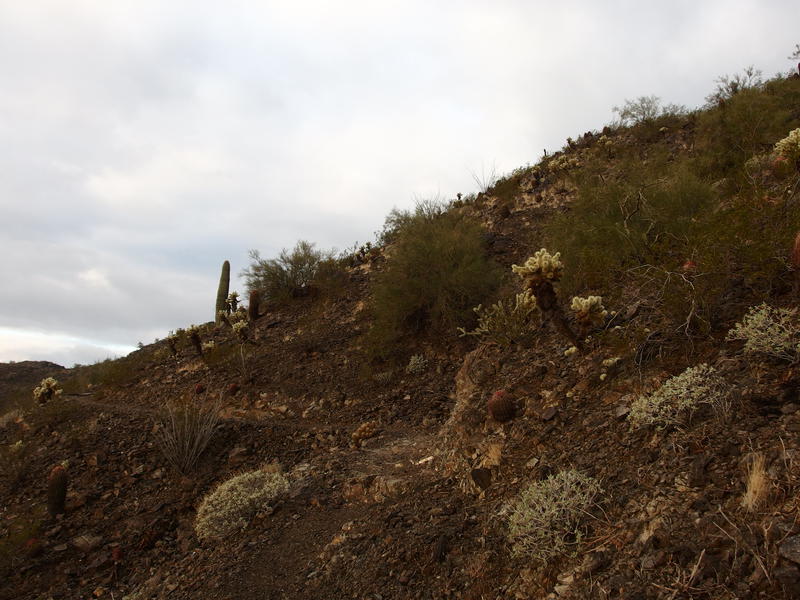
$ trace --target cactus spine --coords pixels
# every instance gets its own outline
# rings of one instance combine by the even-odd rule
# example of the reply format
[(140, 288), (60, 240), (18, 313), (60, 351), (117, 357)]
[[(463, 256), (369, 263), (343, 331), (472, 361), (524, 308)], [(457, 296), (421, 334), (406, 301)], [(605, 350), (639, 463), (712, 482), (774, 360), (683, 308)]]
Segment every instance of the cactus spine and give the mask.
[(229, 293), (230, 273), (230, 264), (228, 260), (225, 260), (223, 264), (219, 283), (216, 301), (215, 320), (216, 325), (220, 324), (221, 320), (219, 315), (221, 310), (227, 312), (228, 308), (228, 304), (227, 301)]
[(48, 512), (53, 516), (65, 513), (65, 503), (68, 481), (66, 470), (63, 466), (59, 465), (52, 469), (48, 478), (47, 503)]

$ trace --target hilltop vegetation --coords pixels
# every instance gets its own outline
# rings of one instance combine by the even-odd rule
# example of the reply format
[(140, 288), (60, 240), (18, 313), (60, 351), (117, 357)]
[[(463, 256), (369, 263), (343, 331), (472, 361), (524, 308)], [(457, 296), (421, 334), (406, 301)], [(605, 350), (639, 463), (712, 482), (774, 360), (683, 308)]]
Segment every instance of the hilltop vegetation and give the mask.
[(692, 111), (645, 96), (622, 105), (617, 123), (568, 141), (562, 150), (502, 177), (479, 194), (392, 212), (374, 243), (337, 255), (304, 242), (270, 260), (254, 253), (247, 274), (249, 308), (229, 292), (224, 266), (212, 322), (181, 330), (120, 360), (71, 369), (58, 376), (64, 393), (0, 427), (0, 568), (6, 579), (0, 598), (626, 598), (791, 598), (800, 594), (800, 318), (797, 311), (800, 257), (800, 77), (762, 79), (751, 71), (720, 81), (705, 107)]

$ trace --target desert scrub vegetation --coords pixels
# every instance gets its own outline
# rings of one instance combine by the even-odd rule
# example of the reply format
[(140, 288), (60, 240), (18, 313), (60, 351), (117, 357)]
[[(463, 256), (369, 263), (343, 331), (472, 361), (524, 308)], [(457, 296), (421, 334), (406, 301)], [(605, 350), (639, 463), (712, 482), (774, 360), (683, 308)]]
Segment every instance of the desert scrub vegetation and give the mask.
[(372, 326), (367, 335), (368, 354), (375, 358), (386, 358), (392, 353), (397, 342), (405, 336), (427, 331), (447, 337), (454, 335), (457, 325), (471, 321), (473, 307), (481, 302), (495, 290), (500, 280), (500, 268), (487, 257), (482, 226), (475, 221), (459, 214), (418, 207), (417, 212), (407, 214), (397, 232), (384, 269), (376, 275), (373, 281), (371, 299)]
[(254, 516), (278, 496), (288, 490), (289, 484), (285, 477), (280, 473), (257, 470), (240, 474), (222, 483), (214, 490), (204, 497), (198, 509), (195, 524), (196, 535), (202, 540), (220, 539), (235, 533), (247, 527)]
[(538, 322), (538, 309), (536, 303), (536, 299), (528, 289), (518, 294), (512, 299), (501, 300), (487, 308), (479, 305), (473, 309), (478, 319), (477, 327), (471, 331), (459, 326), (458, 330), (461, 336), (473, 336), (482, 338), (502, 346), (508, 346), (515, 343), (524, 344), (529, 343), (533, 337), (534, 329)]
[(156, 439), (164, 458), (181, 474), (187, 474), (192, 471), (217, 430), (221, 401), (216, 399), (208, 401), (182, 399), (166, 404), (157, 420)]
[(545, 226), (545, 240), (558, 245), (566, 262), (560, 289), (567, 294), (576, 295), (599, 289), (611, 290), (608, 301), (615, 304), (625, 290), (645, 300), (653, 308), (654, 324), (667, 336), (706, 336), (724, 323), (724, 298), (733, 296), (750, 304), (762, 300), (783, 288), (788, 271), (786, 251), (800, 226), (800, 206), (797, 186), (758, 166), (755, 174), (753, 158), (776, 152), (775, 145), (800, 125), (800, 80), (778, 78), (758, 86), (740, 90), (720, 105), (685, 117), (680, 134), (696, 148), (691, 155), (675, 153), (674, 142), (661, 136), (648, 145), (616, 145), (614, 160), (588, 155), (583, 165), (567, 174), (579, 192), (569, 210)]
[(633, 427), (652, 425), (659, 429), (679, 425), (690, 417), (697, 410), (705, 405), (714, 408), (721, 416), (725, 416), (730, 410), (731, 387), (713, 368), (706, 364), (702, 364), (688, 368), (680, 374), (670, 378), (657, 390), (650, 394), (639, 396), (632, 404), (628, 419)]
[(33, 389), (33, 396), (37, 403), (41, 405), (45, 405), (52, 400), (60, 397), (63, 391), (57, 380), (52, 377), (47, 377), (40, 382), (40, 385)]
[(748, 354), (759, 354), (783, 360), (792, 361), (796, 360), (800, 351), (800, 326), (796, 309), (782, 308), (776, 308), (764, 303), (751, 307), (741, 321), (736, 324), (734, 328), (729, 331), (726, 337), (727, 341), (744, 341), (744, 352)]
[(585, 517), (593, 506), (596, 498), (601, 491), (599, 483), (591, 477), (573, 469), (559, 472), (543, 481), (533, 483), (523, 490), (510, 509), (508, 517), (508, 538), (514, 554), (545, 562), (553, 556), (567, 554), (578, 547), (585, 532), (582, 525)]
[(333, 251), (317, 250), (314, 244), (301, 239), (292, 250), (283, 249), (276, 259), (263, 259), (258, 250), (250, 250), (251, 264), (240, 273), (245, 279), (248, 292), (259, 291), (261, 295), (260, 300), (276, 303), (285, 303), (294, 298), (310, 295), (317, 289), (331, 287), (340, 283), (343, 276), (343, 267)]

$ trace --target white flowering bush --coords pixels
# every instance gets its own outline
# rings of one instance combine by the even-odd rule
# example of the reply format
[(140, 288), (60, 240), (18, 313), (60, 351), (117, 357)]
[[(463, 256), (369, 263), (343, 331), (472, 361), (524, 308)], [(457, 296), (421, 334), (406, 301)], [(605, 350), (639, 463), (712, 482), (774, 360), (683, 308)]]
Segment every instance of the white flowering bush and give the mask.
[(501, 345), (509, 345), (513, 343), (522, 341), (530, 336), (538, 315), (536, 299), (528, 289), (522, 293), (517, 294), (513, 300), (499, 301), (488, 308), (479, 305), (474, 310), (478, 316), (478, 326), (473, 330), (468, 332), (463, 328), (457, 328), (461, 336), (479, 336), (484, 337)]
[(599, 483), (593, 478), (573, 469), (563, 471), (542, 481), (534, 483), (521, 492), (515, 504), (511, 507), (508, 519), (508, 537), (515, 555), (529, 557), (542, 561), (546, 561), (553, 556), (566, 553), (579, 545), (584, 532), (581, 526), (584, 517), (594, 504), (594, 500), (601, 491)]
[(727, 333), (726, 340), (730, 341), (739, 340), (745, 342), (744, 351), (748, 354), (762, 354), (789, 361), (795, 360), (800, 352), (800, 325), (798, 321), (796, 309), (775, 308), (764, 303), (751, 308), (741, 321)]
[(427, 367), (428, 362), (424, 355), (418, 354), (411, 357), (408, 364), (405, 369), (406, 373), (411, 374), (420, 374), (424, 372)]
[(718, 375), (714, 368), (706, 364), (701, 364), (687, 369), (679, 375), (670, 378), (657, 390), (651, 394), (639, 396), (632, 404), (628, 419), (634, 427), (653, 425), (659, 428), (679, 424), (682, 418), (690, 415), (703, 405), (709, 405), (722, 411), (727, 410), (731, 395), (731, 389), (728, 383)]
[(198, 509), (195, 524), (196, 535), (202, 540), (221, 539), (242, 530), (247, 527), (255, 515), (281, 494), (285, 493), (289, 487), (288, 480), (281, 474), (258, 470), (238, 475), (222, 483), (203, 499)]
[(512, 265), (512, 271), (523, 278), (556, 281), (560, 280), (563, 270), (563, 264), (560, 259), (560, 253), (551, 254), (544, 248), (543, 248), (527, 259), (523, 265)]
[(61, 396), (62, 390), (57, 380), (51, 377), (47, 377), (40, 382), (40, 385), (33, 389), (33, 397), (39, 404), (43, 405), (55, 398)]
[(800, 161), (800, 127), (792, 131), (784, 138), (779, 141), (775, 144), (775, 151), (781, 156), (792, 162)]
[(595, 326), (603, 323), (609, 312), (604, 308), (601, 296), (589, 296), (585, 298), (577, 296), (572, 298), (571, 309), (575, 314), (576, 320), (581, 324), (585, 326)]

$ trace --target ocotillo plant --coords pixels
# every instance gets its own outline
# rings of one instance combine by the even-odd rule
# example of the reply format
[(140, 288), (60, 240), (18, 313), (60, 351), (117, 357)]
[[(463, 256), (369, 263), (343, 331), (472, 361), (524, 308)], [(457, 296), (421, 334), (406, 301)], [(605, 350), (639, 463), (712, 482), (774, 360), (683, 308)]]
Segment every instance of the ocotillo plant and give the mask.
[(65, 513), (65, 503), (68, 481), (66, 470), (61, 464), (52, 469), (48, 478), (47, 503), (48, 512), (53, 516)]
[(220, 319), (219, 315), (220, 311), (228, 311), (228, 305), (227, 301), (229, 293), (230, 271), (230, 264), (228, 260), (225, 260), (223, 264), (217, 293), (215, 315), (215, 321), (216, 325), (220, 325)]

